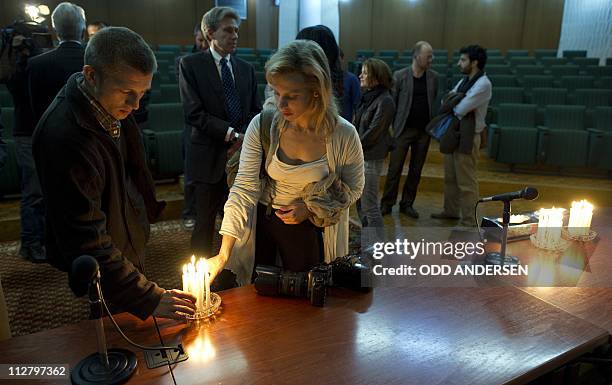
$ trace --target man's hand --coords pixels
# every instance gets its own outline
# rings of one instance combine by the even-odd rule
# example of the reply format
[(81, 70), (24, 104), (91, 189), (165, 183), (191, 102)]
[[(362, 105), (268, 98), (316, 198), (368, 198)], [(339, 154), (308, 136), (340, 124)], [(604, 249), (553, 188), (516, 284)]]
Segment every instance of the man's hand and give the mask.
[(310, 213), (303, 202), (284, 206), (279, 209), (275, 211), (275, 215), (279, 218), (286, 224), (298, 224), (308, 219)]
[(163, 293), (160, 301), (153, 313), (154, 316), (179, 320), (185, 320), (185, 314), (192, 315), (195, 313), (196, 305), (195, 306), (196, 298), (192, 294), (175, 289), (167, 290)]

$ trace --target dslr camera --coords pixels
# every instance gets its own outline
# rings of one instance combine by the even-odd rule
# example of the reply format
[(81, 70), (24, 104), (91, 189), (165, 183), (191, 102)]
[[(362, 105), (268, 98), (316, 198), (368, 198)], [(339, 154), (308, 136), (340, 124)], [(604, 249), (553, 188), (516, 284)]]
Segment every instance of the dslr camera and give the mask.
[(324, 306), (327, 294), (327, 288), (333, 285), (361, 291), (368, 291), (371, 286), (371, 272), (370, 265), (362, 255), (354, 254), (337, 258), (330, 264), (324, 263), (317, 265), (307, 272), (294, 272), (283, 269), (277, 266), (260, 265), (256, 266), (255, 288), (259, 294), (270, 296), (279, 296), (279, 295), (308, 298), (313, 306)]

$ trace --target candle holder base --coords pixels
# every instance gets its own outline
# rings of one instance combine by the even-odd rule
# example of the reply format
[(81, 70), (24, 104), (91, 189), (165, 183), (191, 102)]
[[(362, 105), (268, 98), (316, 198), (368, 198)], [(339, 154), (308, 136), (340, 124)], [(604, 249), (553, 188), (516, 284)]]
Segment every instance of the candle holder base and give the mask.
[(191, 321), (198, 321), (207, 319), (214, 315), (219, 309), (221, 304), (221, 297), (217, 293), (211, 292), (210, 295), (210, 307), (206, 308), (202, 311), (197, 311), (192, 315), (186, 315), (186, 318)]
[(589, 229), (589, 233), (584, 235), (574, 235), (570, 233), (567, 227), (563, 227), (562, 230), (562, 237), (567, 240), (573, 241), (584, 242), (589, 242), (597, 238), (598, 234), (596, 231)]
[(570, 243), (563, 239), (559, 239), (555, 244), (551, 245), (545, 245), (538, 240), (536, 234), (532, 234), (530, 237), (532, 244), (538, 248), (543, 249), (549, 251), (557, 252), (561, 252), (565, 251), (568, 247)]

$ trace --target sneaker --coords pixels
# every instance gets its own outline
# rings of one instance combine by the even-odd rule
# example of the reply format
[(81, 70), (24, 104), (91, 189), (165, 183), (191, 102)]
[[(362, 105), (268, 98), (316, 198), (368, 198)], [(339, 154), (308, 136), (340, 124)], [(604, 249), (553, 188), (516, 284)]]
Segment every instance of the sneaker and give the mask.
[(431, 218), (436, 219), (443, 219), (456, 220), (461, 219), (459, 218), (461, 217), (448, 214), (445, 212), (442, 212), (438, 213), (432, 213), (430, 216)]
[(187, 218), (183, 220), (183, 228), (186, 230), (191, 231), (194, 229), (196, 222), (196, 220), (192, 218)]
[(401, 212), (415, 219), (418, 219), (419, 217), (419, 213), (411, 206), (408, 206), (401, 208)]
[(26, 260), (33, 263), (46, 263), (47, 261), (45, 250), (45, 248), (41, 246), (22, 246), (19, 251), (19, 255)]

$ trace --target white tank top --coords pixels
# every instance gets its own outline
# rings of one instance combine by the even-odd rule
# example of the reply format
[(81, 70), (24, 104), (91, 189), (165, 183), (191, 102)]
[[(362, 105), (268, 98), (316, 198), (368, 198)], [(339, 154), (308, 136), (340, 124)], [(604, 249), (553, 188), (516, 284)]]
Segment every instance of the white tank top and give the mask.
[(300, 194), (305, 186), (313, 182), (317, 182), (325, 178), (329, 175), (329, 168), (326, 154), (320, 159), (310, 162), (297, 165), (290, 165), (279, 160), (275, 152), (266, 171), (271, 180), (262, 196), (262, 203), (268, 204), (269, 197), (272, 197), (273, 208), (277, 208), (301, 201)]

